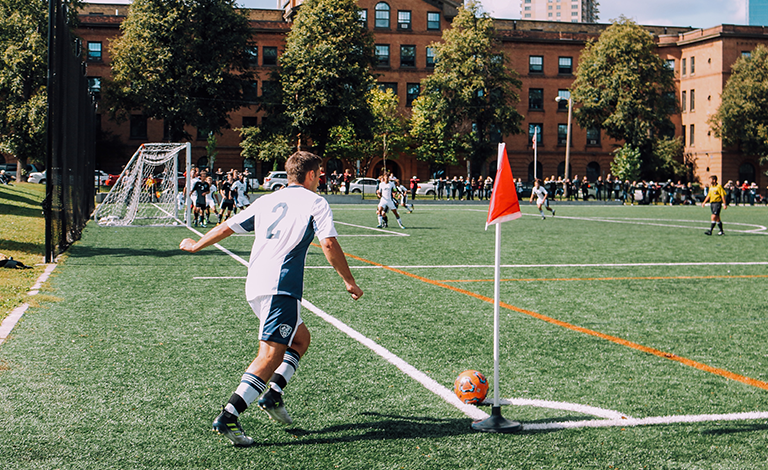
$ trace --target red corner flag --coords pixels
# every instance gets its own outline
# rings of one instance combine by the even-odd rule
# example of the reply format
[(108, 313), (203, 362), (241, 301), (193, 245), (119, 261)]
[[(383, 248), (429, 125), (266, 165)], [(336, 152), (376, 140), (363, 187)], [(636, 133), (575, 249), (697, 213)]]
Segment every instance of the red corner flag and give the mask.
[(522, 216), (516, 191), (516, 187), (507, 155), (505, 144), (499, 144), (497, 172), (493, 188), (486, 225), (486, 231), (489, 225), (516, 219)]

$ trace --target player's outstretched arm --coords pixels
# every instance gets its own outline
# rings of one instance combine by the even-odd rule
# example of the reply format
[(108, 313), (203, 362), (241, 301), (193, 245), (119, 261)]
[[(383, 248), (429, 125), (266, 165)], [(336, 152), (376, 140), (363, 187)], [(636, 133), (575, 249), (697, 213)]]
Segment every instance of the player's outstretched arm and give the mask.
[(180, 249), (187, 252), (194, 253), (208, 246), (215, 244), (233, 234), (234, 232), (228, 225), (223, 224), (216, 227), (203, 236), (200, 240), (196, 242), (192, 238), (187, 238), (181, 241), (180, 245)]
[(335, 237), (329, 237), (320, 241), (321, 247), (327, 259), (331, 265), (343, 279), (345, 283), (346, 289), (355, 301), (363, 295), (362, 289), (358, 287), (352, 274), (340, 245)]

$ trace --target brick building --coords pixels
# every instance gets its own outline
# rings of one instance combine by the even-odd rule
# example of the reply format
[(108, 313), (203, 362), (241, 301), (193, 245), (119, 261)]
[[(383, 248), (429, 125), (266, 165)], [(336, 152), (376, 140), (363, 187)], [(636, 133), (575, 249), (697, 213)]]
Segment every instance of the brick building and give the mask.
[[(563, 175), (567, 122), (567, 101), (555, 102), (557, 96), (567, 97), (585, 41), (596, 39), (608, 25), (602, 24), (497, 19), (496, 25), (503, 47), (510, 59), (510, 67), (519, 73), (522, 84), (518, 109), (524, 117), (522, 134), (505, 137), (514, 174), (526, 180), (533, 177), (533, 154), (531, 143), (534, 129), (538, 129), (538, 175)], [(645, 26), (656, 38), (659, 54), (675, 69), (679, 100), (687, 104), (682, 112), (673, 116), (677, 136), (685, 135), (686, 149), (695, 163), (694, 176), (703, 180), (712, 172), (724, 179), (756, 181), (763, 188), (768, 181), (757, 158), (743, 155), (737, 149), (726, 149), (709, 131), (707, 117), (716, 110), (733, 61), (759, 44), (768, 44), (768, 33), (759, 27), (723, 25), (703, 30), (699, 29)], [(424, 0), (359, 0), (361, 22), (374, 32), (378, 64), (374, 71), (381, 87), (394, 89), (404, 113), (409, 114), (411, 102), (418, 96), (420, 80), (432, 72), (433, 60), (428, 44), (438, 41), (457, 13), (460, 2)], [(87, 72), (94, 92), (98, 92), (101, 80), (110, 75), (109, 41), (120, 33), (119, 26), (127, 13), (128, 5), (86, 4), (81, 16), (81, 26), (77, 33), (82, 39), (87, 55)], [(289, 0), (278, 10), (247, 10), (257, 44), (254, 54), (254, 70), (259, 78), (254, 84), (254, 93), (260, 94), (269, 83), (269, 74), (276, 66), (299, 1)], [(114, 135), (113, 144), (102, 146), (96, 165), (110, 172), (117, 172), (142, 142), (163, 140), (163, 124), (135, 116), (128, 122), (117, 124), (100, 115), (101, 129)], [(569, 174), (595, 179), (610, 172), (611, 152), (620, 144), (596, 129), (582, 129), (573, 122)], [(240, 157), (240, 136), (233, 128), (258, 124), (262, 118), (254, 107), (245, 106), (231, 114), (231, 129), (224, 129), (218, 140), (217, 167), (242, 169), (247, 166), (261, 178), (272, 166)], [(386, 163), (398, 176), (416, 175), (424, 181), (436, 169), (407, 155)], [(187, 129), (196, 139), (193, 143), (193, 157), (204, 165), (206, 140), (193, 129)], [(353, 168), (355, 162), (325, 162), (328, 169)], [(466, 168), (460, 165), (445, 169), (449, 175), (466, 174)], [(494, 157), (489, 155), (489, 162), (482, 170), (483, 175), (496, 170)], [(381, 162), (374, 161), (368, 173), (372, 175), (380, 168)]]
[(584, 23), (596, 23), (598, 20), (598, 2), (595, 0), (520, 0), (520, 18), (524, 19)]

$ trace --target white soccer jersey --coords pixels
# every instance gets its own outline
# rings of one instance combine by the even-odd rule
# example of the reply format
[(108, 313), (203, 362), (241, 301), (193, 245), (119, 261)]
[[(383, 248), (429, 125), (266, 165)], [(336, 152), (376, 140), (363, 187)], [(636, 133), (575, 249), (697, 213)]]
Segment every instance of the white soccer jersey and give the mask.
[(542, 186), (537, 187), (539, 188), (535, 187), (532, 190), (532, 194), (536, 195), (537, 199), (537, 203), (540, 204), (544, 202), (546, 197), (548, 193), (544, 187)]
[(302, 186), (292, 185), (277, 192), (258, 198), (246, 209), (227, 221), (228, 226), (237, 233), (254, 232), (255, 237), (249, 262), (246, 284), (246, 297), (249, 301), (261, 295), (287, 295), (300, 299), (303, 292), (303, 274), (307, 251), (315, 235), (319, 240), (337, 236), (330, 207), (324, 198)]
[(392, 201), (393, 192), (395, 187), (394, 182), (390, 181), (382, 184), (380, 183), (378, 188), (381, 193), (381, 201)]

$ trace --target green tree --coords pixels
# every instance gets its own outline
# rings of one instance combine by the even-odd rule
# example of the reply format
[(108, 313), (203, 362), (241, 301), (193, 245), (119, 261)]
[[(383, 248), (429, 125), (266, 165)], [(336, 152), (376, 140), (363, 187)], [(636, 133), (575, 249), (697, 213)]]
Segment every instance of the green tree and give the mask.
[(612, 174), (622, 180), (636, 181), (641, 177), (641, 154), (640, 150), (633, 147), (627, 143), (615, 151), (615, 156), (610, 165)]
[(655, 50), (653, 36), (631, 20), (621, 17), (602, 33), (598, 40), (588, 42), (581, 54), (572, 91), (573, 105), (580, 104), (575, 110), (576, 119), (581, 128), (603, 128), (610, 137), (624, 142), (641, 153), (642, 170), (645, 175), (658, 165), (654, 162), (654, 140), (674, 134), (674, 126), (669, 118), (676, 108), (674, 99), (675, 93), (673, 71), (667, 67)]
[(738, 146), (745, 154), (760, 156), (762, 164), (768, 162), (768, 49), (759, 44), (748, 57), (743, 57), (736, 61), (732, 68), (733, 73), (727, 82), (721, 96), (721, 103), (716, 113), (710, 117), (709, 123), (716, 137), (721, 138), (726, 146)]
[(361, 160), (361, 173), (366, 174), (372, 160), (378, 157), (389, 159), (397, 158), (399, 154), (407, 149), (411, 140), (408, 134), (408, 124), (406, 119), (402, 114), (398, 105), (398, 97), (390, 90), (382, 91), (374, 86), (367, 95), (368, 104), (373, 114), (373, 120), (371, 128), (372, 138), (359, 138), (355, 133), (351, 122), (347, 122), (341, 126), (334, 127), (330, 132), (331, 138), (324, 153), (328, 156), (350, 161)]
[(251, 33), (247, 18), (237, 7), (235, 0), (134, 0), (128, 16), (121, 25), (122, 35), (111, 44), (113, 80), (105, 84), (105, 100), (113, 118), (124, 119), (133, 111), (140, 111), (147, 117), (164, 121), (169, 138), (173, 141), (189, 139), (184, 126), (189, 125), (211, 132), (227, 127), (229, 113), (242, 105), (242, 89), (249, 84), (248, 64)]
[(520, 124), (523, 118), (514, 107), (520, 98), (517, 92), (521, 85), (517, 75), (506, 67), (507, 58), (501, 49), (492, 18), (486, 13), (480, 13), (480, 3), (470, 0), (461, 8), (450, 29), (443, 32), (443, 42), (430, 45), (435, 49), (436, 63), (434, 73), (421, 81), (422, 95), (414, 102), (411, 133), (419, 145), (416, 151), (417, 158), (431, 162), (457, 164), (461, 157), (468, 158), (472, 166), (470, 173), (475, 174), (480, 172), (480, 167), (495, 151), (495, 145), (500, 142), (503, 136), (520, 133)]
[(285, 50), (280, 59), (280, 79), (282, 99), (289, 126), (302, 145), (311, 140), (318, 154), (324, 154), (330, 131), (334, 127), (349, 124), (358, 137), (370, 137), (370, 128), (373, 117), (366, 98), (367, 92), (376, 84), (371, 72), (374, 62), (373, 37), (370, 31), (360, 25), (356, 0), (307, 0), (301, 5), (292, 28), (286, 40)]

